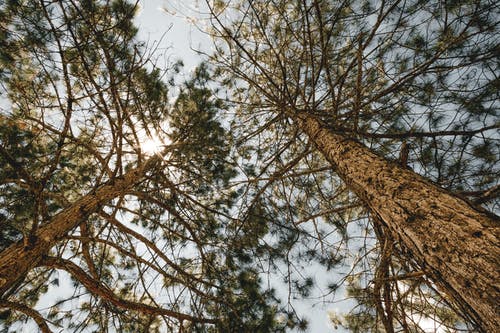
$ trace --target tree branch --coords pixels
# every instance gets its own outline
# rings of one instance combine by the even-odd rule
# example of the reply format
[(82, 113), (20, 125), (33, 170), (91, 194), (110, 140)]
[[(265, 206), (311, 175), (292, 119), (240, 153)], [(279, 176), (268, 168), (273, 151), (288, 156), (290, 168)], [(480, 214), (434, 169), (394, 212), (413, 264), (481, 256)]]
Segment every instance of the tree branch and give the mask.
[[(422, 138), (426, 137), (433, 138), (443, 136), (470, 136), (490, 130), (496, 129), (500, 129), (500, 123), (488, 126), (479, 129), (473, 130), (466, 130), (462, 131), (458, 130), (443, 131), (431, 132), (414, 132), (410, 131), (401, 133), (380, 133), (360, 132), (356, 132), (359, 136), (367, 138), (397, 139), (416, 138)], [(352, 129), (335, 127), (331, 129), (335, 132), (352, 133)]]
[(64, 270), (71, 274), (76, 279), (88, 290), (93, 294), (102, 298), (108, 301), (117, 307), (129, 310), (142, 312), (142, 313), (150, 315), (163, 315), (178, 319), (180, 321), (186, 320), (192, 322), (216, 324), (218, 320), (200, 317), (195, 317), (182, 313), (170, 310), (164, 308), (156, 307), (141, 303), (125, 300), (116, 295), (107, 287), (87, 274), (83, 269), (69, 260), (53, 257), (45, 256), (40, 265), (48, 266), (49, 267)]
[(36, 322), (42, 333), (52, 333), (47, 324), (45, 319), (41, 315), (39, 312), (23, 304), (15, 302), (4, 300), (0, 300), (0, 307), (9, 308), (21, 312), (30, 317)]

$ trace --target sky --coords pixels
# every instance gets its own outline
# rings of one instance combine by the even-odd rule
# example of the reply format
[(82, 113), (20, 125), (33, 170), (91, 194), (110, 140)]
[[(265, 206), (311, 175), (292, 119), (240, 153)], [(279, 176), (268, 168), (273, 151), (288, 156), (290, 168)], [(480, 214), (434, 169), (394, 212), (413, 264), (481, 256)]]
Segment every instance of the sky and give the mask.
[[(182, 60), (185, 65), (184, 70), (187, 76), (203, 58), (197, 50), (207, 53), (212, 51), (212, 42), (207, 34), (201, 31), (206, 23), (200, 17), (200, 10), (202, 13), (204, 0), (141, 0), (137, 16), (136, 23), (139, 29), (139, 39), (147, 42), (149, 48), (154, 48), (158, 67), (167, 66), (174, 63), (178, 60)], [(327, 299), (317, 299), (297, 301), (296, 308), (300, 314), (305, 315), (309, 320), (310, 325), (309, 332), (340, 332), (332, 327), (328, 319), (328, 311), (346, 311), (350, 302), (334, 302), (344, 297), (343, 292), (338, 292), (336, 300), (331, 297)], [(59, 272), (59, 288), (56, 288), (55, 283), (50, 285), (49, 292), (42, 297), (41, 303), (50, 303), (56, 293), (50, 290), (64, 290), (70, 294), (73, 290), (70, 280), (66, 273)], [(331, 272), (326, 272), (324, 268), (319, 265), (304, 267), (304, 273), (314, 278), (320, 285), (335, 279), (335, 274)], [(0, 98), (0, 113), (5, 109), (9, 109), (9, 102), (4, 98)], [(428, 320), (421, 323), (429, 332), (434, 331), (432, 321)], [(18, 332), (34, 332), (33, 326), (19, 327)], [(286, 298), (287, 290), (282, 287), (277, 290), (278, 294)], [(271, 285), (279, 285), (281, 281), (277, 278)], [(150, 150), (154, 151), (155, 147), (153, 145)]]
[[(140, 9), (137, 16), (136, 23), (139, 29), (139, 39), (147, 41), (149, 45), (157, 45), (158, 66), (162, 63), (173, 63), (178, 60), (182, 60), (185, 65), (184, 69), (186, 73), (191, 72), (204, 57), (195, 50), (200, 50), (206, 53), (210, 53), (212, 43), (210, 37), (198, 28), (207, 22), (197, 19), (193, 25), (193, 16), (198, 16), (203, 12), (202, 5), (203, 1), (189, 0), (180, 1), (144, 0), (140, 3)], [(297, 304), (296, 309), (301, 314), (306, 316), (309, 321), (309, 332), (343, 332), (340, 330), (334, 330), (328, 319), (328, 310), (339, 310), (339, 305), (324, 306), (320, 300), (314, 299)], [(324, 278), (326, 272), (319, 265), (307, 268), (308, 273), (317, 279)], [(286, 290), (278, 290), (279, 294), (286, 294)]]
[[(196, 15), (199, 19), (200, 8), (204, 0), (188, 0), (180, 1), (172, 0), (168, 1), (162, 0), (141, 0), (140, 9), (137, 14), (136, 23), (139, 29), (139, 39), (147, 42), (149, 47), (156, 47), (157, 66), (167, 66), (174, 63), (178, 60), (182, 60), (185, 65), (184, 69), (185, 73), (191, 72), (203, 58), (196, 50), (200, 50), (206, 53), (210, 53), (212, 43), (208, 35), (202, 32), (193, 22), (192, 17)], [(349, 302), (332, 303), (343, 298), (342, 292), (338, 292), (336, 299), (324, 299), (328, 302), (323, 304), (322, 299), (314, 299), (297, 302), (296, 309), (301, 315), (305, 315), (309, 321), (309, 332), (344, 332), (340, 329), (335, 330), (328, 320), (328, 311), (347, 310), (346, 306)], [(332, 272), (326, 272), (324, 268), (319, 265), (305, 267), (305, 273), (314, 278), (319, 285), (324, 284), (327, 280), (332, 281)], [(66, 290), (69, 294), (73, 289), (69, 279), (64, 273), (60, 273), (59, 280), (61, 284), (59, 290)], [(27, 325), (18, 332), (32, 332), (34, 326)], [(276, 292), (286, 298), (286, 288), (278, 288)], [(53, 298), (50, 291), (42, 297)], [(50, 303), (50, 299), (42, 299), (40, 303)], [(203, 26), (203, 20), (197, 20), (198, 26)], [(280, 285), (278, 280), (271, 283), (273, 285)], [(55, 288), (52, 284), (50, 288)], [(428, 323), (431, 328), (432, 323)]]
[[(179, 60), (183, 60), (185, 77), (201, 62), (204, 57), (194, 50), (200, 50), (206, 53), (210, 53), (212, 43), (210, 37), (197, 28), (190, 17), (195, 16), (199, 17), (199, 7), (205, 0), (188, 0), (179, 1), (175, 0), (141, 0), (135, 23), (139, 29), (138, 38), (143, 41), (147, 42), (148, 46), (157, 48), (154, 55), (157, 61), (157, 66), (169, 66)], [(305, 315), (309, 321), (309, 332), (343, 332), (340, 330), (334, 330), (328, 321), (327, 310), (339, 309), (338, 305), (323, 306), (321, 299), (313, 299), (296, 305), (296, 309), (301, 315)], [(58, 278), (58, 286), (51, 282), (48, 292), (42, 295), (36, 308), (44, 313), (49, 305), (53, 304), (54, 300), (71, 298), (74, 291), (69, 275), (63, 271), (59, 271), (53, 278)], [(37, 331), (37, 325), (32, 321), (12, 325), (11, 331), (22, 333), (30, 333)], [(324, 281), (325, 271), (319, 264), (306, 268), (307, 274)], [(286, 299), (286, 289), (278, 286), (280, 282), (276, 276), (274, 281), (270, 281), (273, 286), (277, 287), (277, 293)], [(70, 307), (80, 307), (78, 299), (64, 303)], [(196, 25), (204, 25), (203, 21), (198, 20)], [(268, 280), (273, 280), (272, 275)], [(265, 283), (269, 282), (266, 277)]]
[[(204, 0), (185, 0), (181, 1), (175, 0), (142, 0), (136, 21), (139, 31), (139, 39), (148, 42), (149, 46), (154, 45), (157, 49), (156, 54), (159, 58), (158, 65), (164, 61), (166, 65), (182, 60), (184, 64), (184, 71), (186, 75), (194, 69), (204, 58), (197, 50), (209, 54), (213, 51), (211, 38), (201, 30), (208, 25), (206, 12), (203, 8)], [(307, 300), (296, 301), (294, 305), (295, 309), (301, 316), (305, 316), (309, 322), (308, 332), (337, 332), (341, 333), (348, 331), (339, 327), (335, 330), (328, 317), (328, 312), (345, 313), (353, 306), (353, 302), (345, 299), (345, 293), (342, 287), (336, 294), (334, 299), (331, 295), (327, 298), (311, 298)], [(320, 295), (324, 290), (324, 286), (335, 280), (338, 275), (333, 272), (328, 272), (318, 264), (305, 268), (305, 275), (312, 276), (317, 284), (316, 295)], [(276, 288), (276, 293), (284, 299), (288, 298), (286, 285), (280, 282), (280, 277), (270, 283)], [(441, 328), (436, 330), (435, 323), (429, 319), (420, 320), (421, 328), (427, 332), (440, 332)], [(267, 282), (268, 278), (263, 278)]]
[[(200, 30), (206, 22), (199, 20), (203, 7), (204, 0), (187, 0), (181, 1), (177, 0), (141, 0), (136, 22), (139, 29), (139, 39), (147, 42), (150, 48), (156, 48), (157, 66), (167, 66), (179, 60), (183, 61), (185, 65), (184, 71), (189, 74), (203, 58), (197, 50), (208, 53), (212, 50), (212, 43), (208, 35)], [(334, 329), (329, 323), (327, 314), (329, 310), (346, 310), (345, 303), (332, 304), (334, 303), (321, 304), (319, 300), (301, 301), (296, 308), (298, 312), (306, 316), (310, 320), (309, 332), (342, 332)], [(313, 276), (317, 282), (323, 282), (330, 277), (328, 272), (318, 265), (307, 267), (307, 273)], [(61, 272), (60, 283), (64, 284), (62, 288), (68, 291), (72, 290), (70, 279)], [(432, 322), (422, 323), (429, 331), (433, 331)], [(32, 332), (32, 327), (24, 327), (21, 332)], [(286, 289), (278, 289), (278, 294), (285, 295)], [(52, 293), (48, 292), (44, 297), (52, 297)], [(344, 298), (340, 293), (337, 298)], [(198, 27), (194, 24), (195, 20)]]
[[(201, 30), (208, 25), (206, 12), (203, 8), (204, 0), (140, 0), (140, 9), (137, 15), (136, 22), (139, 29), (139, 34), (138, 38), (157, 48), (155, 55), (159, 57), (157, 65), (161, 66), (162, 62), (166, 66), (180, 60), (184, 63), (184, 72), (186, 76), (205, 58), (198, 51), (209, 54), (213, 51), (211, 38)], [(296, 301), (294, 305), (297, 312), (308, 319), (309, 323), (308, 332), (348, 332), (341, 328), (335, 329), (328, 318), (328, 312), (332, 311), (337, 313), (347, 312), (354, 303), (345, 299), (345, 294), (343, 290), (339, 290), (334, 297), (322, 298), (313, 298), (306, 300)], [(337, 275), (333, 272), (328, 272), (319, 264), (304, 268), (304, 274), (313, 277), (317, 285), (316, 295), (321, 294), (328, 283), (336, 280)], [(283, 299), (287, 299), (287, 289), (277, 276), (275, 281), (271, 281), (271, 285), (275, 286), (277, 293)], [(430, 320), (420, 320), (420, 326), (427, 332), (438, 332), (442, 330), (435, 328), (435, 323)]]
[(191, 70), (199, 63), (202, 58), (195, 50), (201, 50), (205, 52), (209, 52), (212, 44), (210, 38), (197, 27), (193, 23), (193, 16), (198, 16), (197, 25), (204, 25), (203, 21), (199, 21), (201, 2), (196, 0), (173, 1), (157, 0), (142, 0), (140, 3), (140, 9), (137, 15), (136, 22), (139, 29), (139, 37), (141, 40), (148, 41), (148, 44), (156, 46), (159, 40), (161, 41), (157, 50), (157, 55), (164, 55), (169, 62), (174, 62), (179, 59), (183, 61), (187, 71)]

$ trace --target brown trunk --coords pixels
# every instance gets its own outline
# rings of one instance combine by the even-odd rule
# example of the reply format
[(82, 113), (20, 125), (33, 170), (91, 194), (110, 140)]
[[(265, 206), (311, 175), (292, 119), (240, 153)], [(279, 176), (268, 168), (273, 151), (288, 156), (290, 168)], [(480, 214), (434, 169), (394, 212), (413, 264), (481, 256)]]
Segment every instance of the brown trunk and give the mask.
[(10, 246), (0, 253), (0, 297), (28, 273), (32, 268), (36, 267), (49, 250), (71, 230), (79, 225), (81, 221), (98, 210), (100, 206), (121, 195), (136, 183), (141, 180), (146, 170), (156, 162), (157, 158), (152, 158), (147, 163), (140, 167), (129, 171), (122, 177), (120, 177), (111, 182), (84, 196), (52, 218), (51, 221), (41, 227), (36, 233), (36, 237), (28, 242), (22, 240)]
[(300, 127), (310, 138), (353, 192), (384, 222), (394, 238), (402, 243), (441, 290), (447, 295), (486, 332), (495, 332), (500, 326), (500, 316), (498, 302), (500, 298), (500, 248), (499, 244), (500, 232), (498, 217), (476, 208), (413, 172), (383, 158), (373, 153), (370, 149), (355, 141), (333, 132), (322, 126), (320, 122), (311, 116), (299, 115), (295, 120)]

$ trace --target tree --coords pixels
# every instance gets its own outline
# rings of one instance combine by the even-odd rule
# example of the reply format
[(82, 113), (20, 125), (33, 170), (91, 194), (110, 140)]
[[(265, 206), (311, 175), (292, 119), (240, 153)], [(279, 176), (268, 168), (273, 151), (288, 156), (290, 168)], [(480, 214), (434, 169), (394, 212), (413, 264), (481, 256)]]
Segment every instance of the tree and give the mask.
[(181, 85), (179, 94), (173, 103), (169, 100), (167, 73), (176, 74), (180, 65), (171, 66), (166, 73), (158, 68), (146, 45), (135, 39), (137, 29), (131, 23), (138, 5), (124, 1), (7, 1), (0, 4), (1, 81), (2, 107), (0, 114), (0, 250), (0, 305), (3, 328), (14, 328), (27, 317), (32, 318), (44, 333), (54, 328), (75, 331), (89, 330), (104, 331), (196, 331), (232, 329), (265, 331), (277, 326), (274, 316), (280, 311), (272, 292), (261, 290), (259, 274), (252, 265), (228, 265), (237, 244), (239, 251), (250, 251), (255, 243), (234, 244), (227, 237), (236, 220), (228, 214), (240, 194), (225, 187), (236, 172), (227, 160), (229, 135), (217, 117), (225, 105), (211, 92), (208, 68), (202, 65), (190, 80)]
[[(226, 75), (225, 83), (234, 91), (232, 97), (239, 107), (238, 114), (248, 128), (247, 139), (273, 128), (289, 138), (282, 141), (303, 140), (297, 130), (321, 153), (344, 183), (368, 208), (380, 241), (390, 240), (390, 246), (418, 268), (417, 272), (403, 271), (403, 276), (384, 277), (381, 281), (404, 279), (404, 274), (420, 274), (428, 278), (466, 319), (481, 331), (494, 331), (498, 324), (498, 259), (500, 254), (498, 217), (477, 204), (487, 204), (492, 211), (498, 210), (498, 123), (495, 117), (498, 111), (497, 60), (498, 10), (491, 1), (467, 2), (423, 3), (418, 1), (338, 1), (273, 1), (231, 2), (217, 1), (209, 3), (213, 25), (212, 34), (220, 41), (213, 60)], [(394, 330), (394, 322), (405, 330), (405, 324), (390, 316), (388, 303), (378, 308), (387, 331)], [(409, 155), (403, 154), (401, 162), (396, 160), (401, 146), (410, 147)], [(291, 161), (301, 156), (291, 154)]]

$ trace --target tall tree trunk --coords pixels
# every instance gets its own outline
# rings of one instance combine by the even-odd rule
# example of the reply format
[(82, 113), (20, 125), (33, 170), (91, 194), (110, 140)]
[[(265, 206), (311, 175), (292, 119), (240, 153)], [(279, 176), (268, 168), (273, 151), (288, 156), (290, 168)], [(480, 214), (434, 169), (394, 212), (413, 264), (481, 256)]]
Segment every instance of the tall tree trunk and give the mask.
[(433, 184), (419, 175), (379, 156), (360, 143), (336, 133), (326, 128), (316, 119), (306, 114), (300, 114), (294, 119), (302, 131), (306, 133), (348, 186), (386, 225), (393, 237), (401, 242), (441, 290), (447, 295), (486, 332), (495, 332), (500, 326), (500, 316), (498, 302), (500, 298), (500, 248), (499, 244), (500, 232), (498, 217), (474, 207), (462, 199)]
[(115, 179), (93, 191), (85, 195), (70, 206), (53, 217), (50, 222), (41, 227), (36, 233), (36, 237), (28, 242), (24, 240), (16, 242), (0, 253), (0, 298), (32, 269), (37, 266), (50, 249), (70, 231), (78, 225), (91, 214), (99, 210), (102, 205), (123, 194), (134, 185), (143, 179), (144, 173), (158, 161), (158, 157), (155, 156), (139, 167), (131, 170), (121, 177)]

